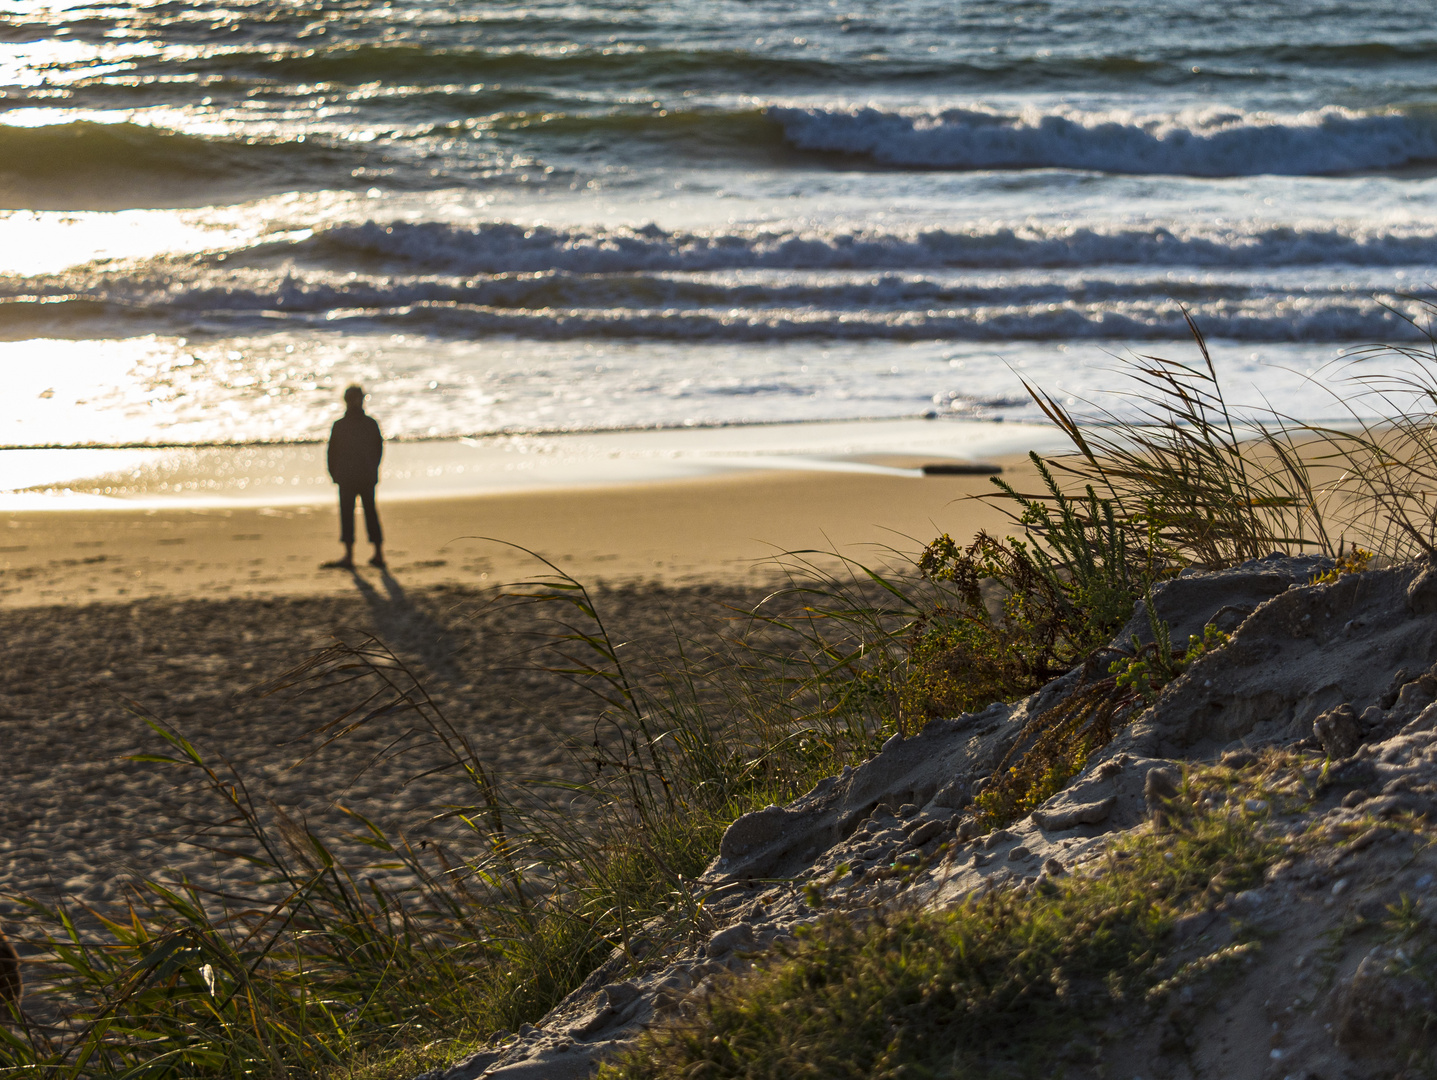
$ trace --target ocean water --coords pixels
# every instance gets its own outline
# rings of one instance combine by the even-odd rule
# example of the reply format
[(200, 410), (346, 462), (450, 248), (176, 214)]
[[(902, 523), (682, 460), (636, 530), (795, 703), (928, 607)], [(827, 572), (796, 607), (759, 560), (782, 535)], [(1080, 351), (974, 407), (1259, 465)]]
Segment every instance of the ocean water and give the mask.
[(919, 416), (1005, 421), (1037, 419), (1022, 382), (1123, 411), (1123, 357), (1138, 352), (1197, 360), (1184, 317), (1201, 326), (1232, 399), (1315, 420), (1366, 408), (1350, 378), (1405, 369), (1392, 355), (1349, 356), (1367, 342), (1420, 344), (1437, 277), (1437, 43), (1430, 5), (1409, 0), (1172, 0), (1095, 4), (1073, 0), (799, 0), (266, 2), (0, 0), (0, 446), (19, 447), (283, 442), (323, 437), (344, 384), (363, 381), (389, 436), (426, 437)]

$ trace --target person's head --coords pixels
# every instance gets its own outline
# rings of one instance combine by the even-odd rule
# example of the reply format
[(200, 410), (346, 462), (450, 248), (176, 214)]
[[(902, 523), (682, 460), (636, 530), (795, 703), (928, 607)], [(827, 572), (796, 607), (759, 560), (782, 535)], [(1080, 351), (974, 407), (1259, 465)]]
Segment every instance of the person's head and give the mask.
[(361, 411), (365, 395), (363, 388), (357, 385), (351, 385), (344, 391), (343, 398), (348, 409), (352, 411)]

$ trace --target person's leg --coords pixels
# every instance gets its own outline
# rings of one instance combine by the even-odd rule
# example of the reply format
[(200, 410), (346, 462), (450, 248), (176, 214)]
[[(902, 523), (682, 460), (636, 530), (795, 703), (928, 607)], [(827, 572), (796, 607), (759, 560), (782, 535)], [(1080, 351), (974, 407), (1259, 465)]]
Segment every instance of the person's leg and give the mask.
[(340, 484), (339, 491), (339, 512), (341, 532), (340, 539), (345, 549), (345, 555), (340, 562), (340, 566), (351, 566), (353, 561), (353, 547), (355, 539), (354, 516), (354, 507), (355, 499), (361, 493), (356, 489)]
[(373, 546), (374, 553), (370, 561), (372, 565), (383, 567), (385, 563), (382, 550), (383, 536), (376, 505), (375, 488), (371, 486), (360, 491), (360, 497), (362, 502), (368, 539)]

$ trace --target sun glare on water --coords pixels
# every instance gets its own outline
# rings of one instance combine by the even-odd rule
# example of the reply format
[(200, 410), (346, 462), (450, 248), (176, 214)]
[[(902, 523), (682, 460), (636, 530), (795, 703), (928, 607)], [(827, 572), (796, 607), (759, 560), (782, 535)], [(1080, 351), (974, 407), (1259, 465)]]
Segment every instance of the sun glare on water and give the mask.
[(224, 230), (198, 225), (189, 213), (171, 210), (129, 210), (119, 211), (51, 212), (13, 211), (0, 212), (0, 273), (18, 275), (53, 274), (66, 268), (104, 260), (128, 260), (149, 258), (164, 253), (186, 253), (231, 246), (245, 235), (239, 230)]

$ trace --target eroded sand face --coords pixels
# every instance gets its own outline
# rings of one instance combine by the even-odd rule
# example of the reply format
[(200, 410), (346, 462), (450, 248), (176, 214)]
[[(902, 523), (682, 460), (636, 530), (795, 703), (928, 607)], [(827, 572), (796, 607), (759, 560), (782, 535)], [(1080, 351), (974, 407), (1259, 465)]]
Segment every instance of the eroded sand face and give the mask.
[[(768, 948), (818, 916), (806, 903), (805, 884), (824, 883), (827, 909), (863, 918), (877, 905), (952, 905), (993, 890), (1041, 890), (1063, 875), (1103, 873), (1109, 843), (1150, 834), (1186, 767), (1216, 760), (1241, 769), (1263, 748), (1292, 750), (1289, 785), (1315, 794), (1307, 804), (1280, 808), (1258, 799), (1227, 810), (1256, 817), (1272, 837), (1292, 841), (1259, 886), (1185, 915), (1175, 928), (1174, 961), (1205, 962), (1256, 930), (1263, 944), (1223, 979), (1197, 982), (1151, 1009), (1115, 1007), (1107, 1030), (1070, 1063), (1073, 1075), (1279, 1079), (1288, 1076), (1389, 1077), (1397, 1067), (1383, 1032), (1393, 1021), (1420, 1028), (1437, 1002), (1398, 945), (1373, 932), (1405, 901), (1427, 926), (1437, 925), (1437, 857), (1426, 822), (1437, 816), (1437, 569), (1411, 564), (1310, 585), (1323, 560), (1275, 557), (1218, 574), (1185, 577), (1156, 589), (1155, 603), (1179, 640), (1211, 621), (1232, 628), (1231, 643), (1197, 661), (1060, 792), (1031, 815), (980, 838), (964, 828), (973, 791), (1025, 734), (1027, 722), (1074, 691), (1075, 672), (1020, 702), (929, 724), (919, 736), (892, 739), (874, 759), (825, 780), (787, 807), (769, 807), (735, 821), (702, 882), (715, 932), (704, 945), (658, 948), (637, 967), (619, 953), (540, 1023), (482, 1051), (432, 1080), (552, 1080), (585, 1077), (593, 1062), (620, 1051), (649, 1026), (696, 1015), (716, 981), (747, 970)], [(1140, 610), (1118, 640), (1146, 633), (1147, 617)], [(1222, 807), (1224, 795), (1198, 792), (1200, 804)]]

